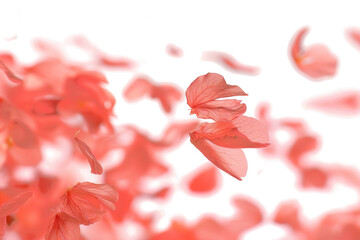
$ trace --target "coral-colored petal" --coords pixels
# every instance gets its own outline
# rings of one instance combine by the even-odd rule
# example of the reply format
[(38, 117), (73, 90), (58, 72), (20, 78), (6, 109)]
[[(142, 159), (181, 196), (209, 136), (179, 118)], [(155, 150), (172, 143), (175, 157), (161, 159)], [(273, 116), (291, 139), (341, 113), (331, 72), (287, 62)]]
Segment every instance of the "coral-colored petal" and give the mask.
[(14, 74), (1, 60), (0, 62), (0, 70), (1, 70), (5, 73), (9, 80), (13, 82), (14, 83), (20, 83), (24, 81), (19, 77)]
[(194, 137), (200, 138), (204, 138), (209, 140), (213, 143), (220, 146), (230, 148), (253, 148), (264, 147), (269, 145), (269, 139), (267, 129), (265, 125), (261, 122), (253, 118), (244, 116), (240, 116), (232, 121), (228, 122), (202, 123), (198, 129), (193, 133)]
[(360, 30), (358, 29), (350, 29), (348, 30), (347, 31), (347, 35), (350, 39), (352, 43), (354, 43), (355, 46), (359, 48), (360, 48)]
[(307, 75), (315, 79), (332, 76), (335, 75), (337, 67), (337, 59), (330, 51), (327, 47), (323, 45), (318, 44), (309, 47), (306, 51), (301, 57), (301, 59), (298, 64), (299, 69), (303, 71)]
[(4, 216), (5, 217), (0, 217), (0, 239), (3, 239), (1, 238), (5, 235), (6, 223), (6, 217)]
[(343, 115), (355, 115), (360, 113), (360, 92), (354, 91), (346, 91), (348, 92), (343, 92), (331, 94), (326, 96), (320, 97), (309, 101), (308, 105), (313, 108), (321, 111), (327, 113)]
[(328, 182), (328, 176), (327, 172), (317, 167), (309, 167), (307, 168), (301, 169), (302, 182), (301, 183), (303, 187), (311, 187), (322, 188), (326, 187), (326, 186)]
[(118, 200), (118, 195), (117, 191), (110, 186), (106, 184), (96, 184), (88, 182), (85, 182), (76, 184), (73, 188), (69, 190), (62, 196), (60, 204), (60, 209), (64, 212), (78, 220), (80, 224), (88, 225), (99, 221), (101, 217), (105, 212), (102, 207), (104, 206), (110, 209), (115, 210), (115, 205)]
[(60, 209), (64, 212), (77, 220), (81, 224), (87, 225), (92, 224), (100, 220), (101, 216), (105, 213), (101, 208), (100, 203), (96, 197), (83, 191), (74, 188), (69, 190), (62, 196), (60, 204)]
[(203, 57), (207, 60), (213, 61), (218, 63), (222, 65), (231, 70), (235, 71), (239, 73), (243, 73), (253, 75), (255, 75), (259, 73), (259, 68), (245, 65), (239, 62), (232, 56), (228, 54), (219, 52), (205, 52)]
[(181, 122), (177, 123), (172, 123), (170, 126), (169, 125), (165, 131), (162, 136), (159, 144), (167, 147), (174, 146), (177, 144), (184, 138), (188, 135), (188, 133), (193, 131), (198, 126), (199, 122), (194, 120), (194, 121)]
[(226, 84), (224, 77), (219, 74), (213, 73), (208, 73), (197, 78), (192, 82), (186, 91), (186, 96), (188, 105), (193, 109), (202, 104), (210, 102), (219, 98), (224, 98), (234, 96), (246, 96), (247, 94), (239, 87), (234, 85), (230, 85)]
[(176, 46), (173, 44), (168, 44), (166, 48), (166, 52), (171, 56), (176, 57), (182, 57), (183, 53), (182, 49), (177, 46)]
[(308, 28), (303, 28), (297, 33), (295, 38), (290, 47), (292, 59), (299, 70), (312, 80), (321, 80), (325, 77), (330, 77), (335, 75), (337, 67), (337, 59), (335, 55), (331, 53), (329, 49), (325, 46), (321, 44), (316, 44), (311, 46), (306, 49), (302, 48), (302, 42), (305, 35), (308, 31)]
[(169, 85), (164, 84), (158, 85), (153, 84), (151, 81), (143, 77), (135, 78), (125, 90), (123, 96), (129, 101), (135, 101), (147, 96), (160, 101), (162, 107), (166, 113), (170, 113), (175, 102), (179, 101), (182, 97), (182, 93), (176, 87)]
[(274, 222), (287, 225), (294, 229), (299, 229), (301, 225), (301, 223), (299, 217), (299, 207), (297, 203), (292, 201), (288, 201), (290, 202), (284, 202), (279, 205), (276, 211), (274, 218)]
[(132, 204), (135, 197), (134, 193), (128, 189), (124, 188), (125, 189), (119, 189), (118, 192), (119, 196), (119, 200), (116, 202), (116, 206), (115, 210), (111, 212), (111, 214), (114, 220), (118, 222), (122, 222), (130, 211), (131, 209)]
[(118, 194), (116, 190), (114, 188), (107, 184), (96, 184), (88, 182), (81, 182), (83, 183), (79, 183), (74, 187), (76, 187), (85, 191), (94, 196), (103, 204), (110, 209), (113, 210), (115, 209), (115, 204), (118, 200)]
[(190, 133), (191, 142), (204, 156), (216, 166), (227, 173), (241, 181), (241, 177), (245, 177), (247, 170), (247, 161), (245, 155), (241, 149), (231, 148), (225, 148), (214, 144), (208, 140), (204, 139), (196, 139), (192, 133)]
[(196, 114), (198, 118), (207, 119), (212, 119), (215, 121), (230, 121), (239, 116), (245, 113), (246, 109), (246, 105), (239, 100), (229, 99), (225, 99), (227, 100), (216, 100), (206, 103), (200, 105), (195, 109), (191, 112)]
[(262, 222), (264, 218), (261, 210), (257, 204), (249, 199), (243, 197), (237, 196), (236, 197), (232, 199), (233, 205), (235, 205), (236, 209), (237, 210), (235, 215), (228, 225), (229, 230), (238, 234), (242, 233), (244, 231), (254, 227)]
[(55, 184), (58, 180), (57, 178), (43, 175), (42, 174), (39, 178), (38, 182), (39, 190), (44, 194), (48, 193), (54, 186)]
[(22, 148), (33, 148), (35, 147), (37, 143), (37, 139), (33, 131), (27, 126), (23, 123), (22, 122), (14, 121), (9, 130), (9, 134), (10, 136), (13, 140), (15, 145)]
[(36, 100), (34, 103), (33, 108), (32, 110), (34, 114), (41, 116), (47, 116), (57, 114), (57, 106), (60, 101), (60, 99), (53, 98), (55, 99), (47, 98), (43, 98)]
[(75, 137), (75, 141), (77, 144), (79, 148), (86, 158), (87, 158), (91, 168), (91, 173), (100, 175), (103, 173), (103, 169), (102, 167), (96, 158), (93, 154), (91, 150), (87, 144), (82, 141), (77, 137)]
[(0, 219), (1, 217), (5, 217), (8, 215), (12, 214), (28, 200), (32, 195), (32, 193), (30, 192), (23, 192), (25, 193), (21, 193), (11, 198), (6, 202), (0, 206)]
[(219, 177), (218, 175), (218, 171), (214, 166), (208, 165), (206, 167), (201, 169), (201, 170), (196, 172), (196, 176), (195, 174), (190, 181), (189, 180), (188, 186), (191, 191), (197, 193), (205, 193), (210, 192), (216, 188), (218, 184)]
[(61, 212), (59, 212), (50, 221), (47, 233), (45, 237), (45, 240), (80, 240), (80, 227), (78, 222), (73, 218), (65, 213)]
[(291, 147), (288, 151), (287, 156), (291, 162), (297, 166), (299, 165), (301, 160), (302, 160), (303, 156), (309, 152), (313, 151), (318, 147), (319, 143), (318, 139), (314, 136), (306, 135), (307, 136), (302, 136), (297, 138)]

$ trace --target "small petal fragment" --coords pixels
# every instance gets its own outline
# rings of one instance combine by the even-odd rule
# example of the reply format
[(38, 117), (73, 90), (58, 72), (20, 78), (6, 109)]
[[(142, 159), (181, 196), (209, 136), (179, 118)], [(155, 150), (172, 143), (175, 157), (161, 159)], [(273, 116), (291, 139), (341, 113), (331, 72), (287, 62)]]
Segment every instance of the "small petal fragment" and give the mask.
[(93, 154), (91, 150), (87, 144), (82, 141), (77, 137), (75, 137), (75, 140), (79, 148), (85, 157), (87, 158), (91, 168), (91, 173), (100, 175), (103, 173), (103, 169), (102, 167), (96, 158)]
[(220, 52), (205, 52), (204, 55), (204, 59), (216, 62), (217, 63), (224, 66), (229, 69), (239, 73), (242, 73), (251, 75), (255, 75), (259, 73), (259, 68), (243, 64), (237, 61), (235, 58), (228, 54)]

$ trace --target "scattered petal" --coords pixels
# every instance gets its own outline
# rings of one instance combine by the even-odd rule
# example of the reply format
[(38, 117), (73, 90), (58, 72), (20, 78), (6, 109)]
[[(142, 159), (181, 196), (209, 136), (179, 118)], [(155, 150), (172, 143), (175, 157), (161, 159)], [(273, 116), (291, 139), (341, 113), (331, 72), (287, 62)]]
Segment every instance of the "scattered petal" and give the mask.
[(303, 39), (306, 34), (309, 30), (308, 28), (302, 28), (296, 35), (294, 40), (291, 44), (290, 48), (291, 54), (292, 59), (297, 68), (308, 77), (312, 80), (316, 81), (323, 80), (323, 78), (331, 77), (335, 75), (337, 67), (337, 59), (335, 55), (333, 55), (327, 47), (321, 44), (316, 44), (309, 47), (307, 49), (303, 49), (302, 44)]

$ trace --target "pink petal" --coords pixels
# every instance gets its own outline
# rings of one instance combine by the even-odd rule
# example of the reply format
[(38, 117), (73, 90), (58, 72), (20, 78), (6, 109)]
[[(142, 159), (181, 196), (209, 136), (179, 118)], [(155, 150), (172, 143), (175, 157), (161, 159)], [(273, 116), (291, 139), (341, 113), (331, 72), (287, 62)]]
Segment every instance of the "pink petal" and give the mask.
[(166, 48), (166, 52), (171, 56), (176, 57), (181, 57), (183, 54), (182, 49), (172, 44), (168, 44)]

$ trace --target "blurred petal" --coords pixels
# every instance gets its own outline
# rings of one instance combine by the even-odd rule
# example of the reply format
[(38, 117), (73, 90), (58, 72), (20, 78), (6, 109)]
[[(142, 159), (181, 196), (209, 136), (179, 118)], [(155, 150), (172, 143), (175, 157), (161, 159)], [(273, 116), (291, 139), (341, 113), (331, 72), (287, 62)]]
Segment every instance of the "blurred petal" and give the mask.
[(360, 113), (360, 92), (354, 91), (348, 91), (346, 92), (341, 92), (332, 94), (325, 96), (319, 97), (309, 101), (307, 105), (317, 110), (327, 113), (335, 114), (340, 115), (355, 115)]
[(190, 136), (192, 144), (210, 161), (217, 167), (241, 181), (241, 177), (245, 177), (247, 170), (247, 161), (245, 155), (241, 149), (231, 148), (225, 148), (214, 144), (208, 140), (204, 139), (196, 139), (193, 137), (193, 133), (191, 133)]
[(219, 52), (205, 52), (204, 55), (204, 59), (208, 60), (213, 61), (227, 68), (236, 72), (241, 73), (252, 75), (255, 75), (259, 73), (259, 68), (251, 66), (245, 65), (237, 61), (235, 58), (228, 54)]
[(205, 193), (213, 191), (218, 185), (219, 176), (216, 168), (210, 165), (207, 165), (207, 166), (199, 170), (193, 175), (191, 180), (189, 181), (188, 186), (191, 191), (197, 193)]
[(303, 49), (302, 44), (303, 39), (306, 34), (309, 30), (308, 28), (303, 28), (296, 34), (295, 39), (291, 44), (290, 48), (291, 52), (292, 59), (298, 69), (308, 77), (313, 80), (317, 80), (318, 81), (325, 77), (331, 77), (335, 75), (337, 67), (337, 58), (330, 51), (326, 46), (320, 44), (316, 44), (311, 46), (306, 49)]

